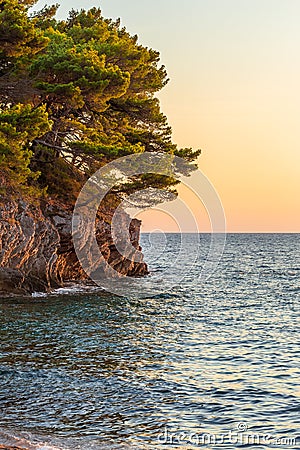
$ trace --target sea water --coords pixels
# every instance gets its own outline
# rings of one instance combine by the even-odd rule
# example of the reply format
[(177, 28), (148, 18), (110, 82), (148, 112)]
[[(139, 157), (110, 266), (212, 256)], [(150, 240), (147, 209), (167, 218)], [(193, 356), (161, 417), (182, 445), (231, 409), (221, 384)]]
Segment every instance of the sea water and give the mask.
[[(13, 444), (28, 449), (175, 448), (234, 448), (254, 446), (259, 449), (276, 448), (300, 448), (300, 304), (300, 234), (228, 234), (223, 256), (208, 279), (201, 278), (201, 268), (210, 248), (211, 236), (189, 234), (183, 247), (181, 235), (170, 234), (164, 236), (142, 235), (142, 242), (152, 275), (136, 281), (140, 287), (131, 296), (127, 289), (124, 296), (80, 286), (55, 292), (51, 295), (0, 300), (0, 408), (0, 443)], [(197, 248), (197, 259), (190, 257)], [(180, 258), (175, 257), (182, 246)], [(150, 293), (152, 280), (156, 280)]]

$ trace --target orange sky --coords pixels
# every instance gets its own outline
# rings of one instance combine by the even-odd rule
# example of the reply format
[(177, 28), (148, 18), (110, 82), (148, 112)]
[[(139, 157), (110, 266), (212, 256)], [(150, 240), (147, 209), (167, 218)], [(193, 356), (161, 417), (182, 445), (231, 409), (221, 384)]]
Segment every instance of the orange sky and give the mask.
[[(175, 53), (165, 48), (162, 55), (172, 81), (160, 95), (163, 110), (167, 115), (172, 126), (174, 139), (180, 146), (189, 146), (202, 149), (203, 153), (199, 160), (199, 167), (213, 184), (221, 197), (227, 220), (228, 232), (300, 232), (300, 29), (298, 21), (300, 14), (300, 1), (281, 2), (264, 0), (259, 2), (233, 1), (223, 1), (202, 2), (202, 15), (210, 16), (211, 28), (204, 24), (204, 33), (201, 29), (201, 15), (198, 16), (198, 28), (185, 29), (186, 33), (179, 42)], [(210, 231), (209, 221), (191, 199), (190, 204), (195, 210), (202, 231)], [(150, 231), (156, 214), (142, 214), (145, 230)], [(167, 230), (177, 231), (165, 220)], [(172, 32), (176, 43), (176, 28)], [(164, 229), (164, 219), (160, 222), (160, 227)], [(227, 8), (216, 9), (226, 3)], [(184, 199), (189, 204), (189, 198), (185, 194)], [(174, 22), (180, 22), (179, 16)]]
[[(203, 153), (199, 160), (199, 167), (214, 185), (219, 194), (225, 210), (228, 232), (300, 232), (300, 27), (300, 0), (173, 0), (100, 0), (100, 4), (93, 0), (62, 0), (60, 13), (63, 17), (70, 8), (100, 6), (105, 17), (121, 18), (122, 24), (133, 34), (138, 34), (141, 44), (160, 50), (162, 63), (166, 66), (171, 82), (159, 95), (163, 111), (167, 116), (173, 128), (174, 141), (183, 147), (201, 148)], [(142, 214), (145, 232), (158, 227), (167, 231), (177, 231), (176, 225), (160, 214), (149, 212)], [(201, 231), (210, 231), (209, 222), (201, 206), (188, 195), (183, 195), (182, 199), (194, 210)], [(183, 217), (181, 227), (183, 231), (194, 231)]]

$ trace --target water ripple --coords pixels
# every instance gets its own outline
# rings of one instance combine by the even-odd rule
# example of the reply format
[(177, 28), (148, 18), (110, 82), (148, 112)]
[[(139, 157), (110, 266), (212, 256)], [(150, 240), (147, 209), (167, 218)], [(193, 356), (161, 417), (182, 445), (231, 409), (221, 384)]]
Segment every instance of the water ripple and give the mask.
[[(1, 390), (0, 442), (21, 443), (26, 448), (58, 448), (78, 449), (125, 448), (160, 448), (158, 438), (166, 427), (174, 433), (210, 433), (216, 436), (236, 430), (239, 424), (243, 424), (254, 433), (268, 433), (273, 437), (297, 437), (300, 419), (300, 365), (299, 344), (300, 314), (299, 300), (300, 286), (299, 235), (230, 235), (218, 273), (202, 285), (185, 280), (169, 292), (145, 298), (122, 298), (102, 292), (77, 291), (70, 295), (61, 291), (51, 296), (19, 299), (4, 299), (0, 301), (0, 368)], [(172, 254), (171, 249), (159, 261), (160, 266), (167, 266)], [(176, 248), (176, 235), (170, 235), (170, 248)], [(236, 448), (226, 439), (222, 448)], [(273, 448), (271, 444), (262, 443), (255, 448)], [(204, 249), (202, 255), (209, 240), (204, 236), (201, 243)], [(208, 444), (206, 448), (221, 448)], [(185, 442), (178, 442), (178, 446), (185, 446)], [(204, 264), (200, 257), (198, 265)]]

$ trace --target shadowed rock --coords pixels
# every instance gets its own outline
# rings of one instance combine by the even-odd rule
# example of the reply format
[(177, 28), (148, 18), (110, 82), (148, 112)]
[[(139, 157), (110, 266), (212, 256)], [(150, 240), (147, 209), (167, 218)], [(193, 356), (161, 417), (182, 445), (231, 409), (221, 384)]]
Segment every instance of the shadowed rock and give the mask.
[[(67, 281), (74, 281), (78, 282), (89, 279), (78, 260), (74, 249), (72, 235), (72, 211), (58, 204), (50, 203), (45, 203), (38, 206), (30, 204), (22, 200), (17, 201), (12, 199), (0, 198), (0, 292), (1, 296), (14, 295), (24, 295), (39, 291), (44, 292), (63, 285)], [(103, 258), (116, 270), (122, 275), (133, 276), (142, 276), (148, 273), (147, 265), (143, 262), (143, 258), (139, 244), (141, 222), (137, 219), (129, 220), (128, 216), (124, 211), (124, 218), (120, 226), (125, 228), (130, 223), (129, 230), (125, 230), (129, 235), (129, 240), (131, 244), (131, 256), (136, 252), (139, 257), (129, 258), (120, 254), (118, 250), (118, 242), (114, 242), (111, 233), (112, 210), (107, 209), (98, 213), (96, 223), (96, 239)], [(86, 229), (86, 233), (91, 231)]]

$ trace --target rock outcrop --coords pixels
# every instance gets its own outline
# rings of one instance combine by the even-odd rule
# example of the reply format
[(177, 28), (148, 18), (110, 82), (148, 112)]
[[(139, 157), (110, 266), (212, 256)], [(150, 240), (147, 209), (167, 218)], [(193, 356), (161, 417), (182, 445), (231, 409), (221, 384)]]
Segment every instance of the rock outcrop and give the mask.
[[(0, 201), (0, 295), (20, 295), (29, 294), (36, 291), (47, 291), (63, 285), (67, 281), (82, 281), (88, 278), (77, 258), (74, 248), (72, 236), (72, 210), (55, 203), (46, 202), (36, 206), (25, 201), (8, 199), (3, 197)], [(124, 211), (124, 229), (129, 224), (129, 238), (131, 245), (131, 253), (127, 257), (121, 254), (118, 249), (120, 242), (114, 242), (111, 231), (111, 222), (114, 211), (108, 210), (99, 211), (96, 222), (96, 236), (101, 255), (115, 271), (128, 276), (142, 276), (148, 273), (147, 265), (143, 262), (143, 258), (139, 244), (140, 230), (140, 221), (136, 219), (130, 220)]]
[(25, 450), (23, 447), (23, 449), (20, 447), (13, 446), (1, 445), (0, 443), (0, 449), (3, 450)]

